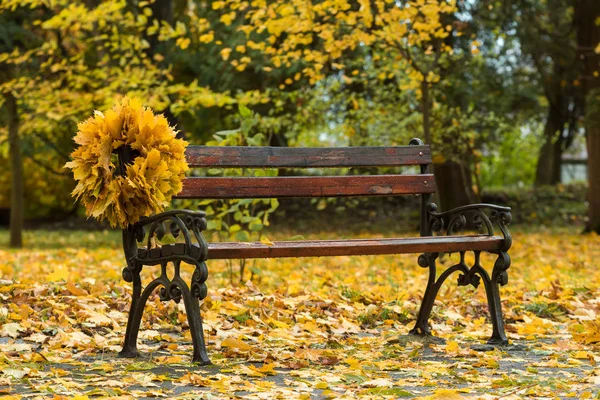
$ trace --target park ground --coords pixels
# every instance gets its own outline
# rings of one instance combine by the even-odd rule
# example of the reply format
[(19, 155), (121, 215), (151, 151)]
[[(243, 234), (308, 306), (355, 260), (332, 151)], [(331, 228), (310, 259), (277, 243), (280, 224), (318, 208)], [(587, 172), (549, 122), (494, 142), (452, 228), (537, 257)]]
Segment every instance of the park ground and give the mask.
[[(211, 366), (201, 367), (190, 364), (191, 342), (183, 307), (151, 297), (145, 312), (139, 347), (144, 356), (133, 360), (116, 358), (124, 334), (131, 288), (120, 276), (124, 263), (118, 232), (50, 231), (26, 231), (24, 250), (0, 249), (0, 399), (36, 398), (179, 397), (200, 398), (428, 398), (437, 399), (600, 398), (600, 238), (596, 235), (580, 235), (576, 229), (515, 228), (509, 282), (501, 291), (510, 346), (495, 348), (483, 345), (491, 330), (483, 288), (460, 287), (450, 278), (442, 288), (431, 321), (435, 335), (446, 340), (423, 341), (407, 335), (415, 320), (428, 273), (416, 264), (416, 255), (261, 260), (247, 265), (240, 283), (239, 263), (209, 262), (209, 295), (202, 307)], [(272, 233), (271, 240), (290, 238), (294, 233)], [(335, 233), (314, 233), (305, 238), (334, 237)], [(442, 266), (451, 266), (457, 256), (443, 258)], [(495, 260), (489, 255), (482, 260), (489, 270)], [(0, 242), (7, 243), (7, 232), (0, 232)], [(144, 270), (147, 280), (158, 271)]]

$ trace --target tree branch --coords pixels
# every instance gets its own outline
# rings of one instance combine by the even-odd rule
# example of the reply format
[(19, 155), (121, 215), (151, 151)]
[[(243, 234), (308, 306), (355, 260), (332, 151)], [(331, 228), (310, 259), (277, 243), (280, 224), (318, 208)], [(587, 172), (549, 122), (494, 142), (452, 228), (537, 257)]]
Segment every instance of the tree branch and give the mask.
[(51, 166), (45, 162), (38, 159), (32, 154), (30, 152), (26, 152), (24, 155), (34, 162), (37, 165), (41, 167), (48, 172), (54, 175), (64, 177), (69, 177), (70, 175), (68, 172), (64, 171), (58, 171), (56, 170)]
[(65, 153), (54, 143), (47, 138), (40, 134), (36, 132), (33, 132), (33, 135), (39, 139), (45, 144), (50, 147), (61, 157), (65, 160), (70, 160), (70, 155), (66, 153)]

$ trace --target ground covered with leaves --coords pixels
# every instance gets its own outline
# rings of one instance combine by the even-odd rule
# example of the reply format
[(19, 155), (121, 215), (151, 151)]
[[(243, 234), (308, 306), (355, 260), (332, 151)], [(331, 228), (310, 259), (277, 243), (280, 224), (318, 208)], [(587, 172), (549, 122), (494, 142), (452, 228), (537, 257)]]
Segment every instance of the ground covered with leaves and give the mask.
[[(457, 287), (455, 279), (448, 280), (438, 298), (431, 322), (435, 335), (446, 340), (420, 340), (407, 334), (414, 323), (428, 273), (416, 265), (416, 255), (261, 260), (247, 265), (243, 283), (239, 283), (238, 263), (209, 262), (209, 295), (202, 307), (209, 353), (214, 365), (206, 367), (190, 365), (191, 341), (182, 304), (161, 303), (156, 295), (151, 298), (145, 312), (139, 345), (144, 357), (133, 360), (116, 358), (124, 335), (131, 290), (120, 276), (124, 261), (117, 232), (27, 232), (27, 250), (0, 250), (0, 395), (9, 398), (185, 397), (196, 398), (344, 398), (365, 397), (457, 399), (462, 398), (600, 398), (600, 267), (600, 237), (583, 236), (574, 231), (516, 231), (508, 285), (501, 290), (510, 346), (497, 348), (482, 345), (491, 332), (483, 288)], [(150, 268), (143, 271), (147, 282), (160, 272)], [(443, 258), (442, 266), (451, 266), (456, 256)], [(493, 265), (492, 257), (484, 257), (484, 267)], [(285, 232), (271, 239), (286, 239)], [(6, 232), (0, 238), (6, 243)]]

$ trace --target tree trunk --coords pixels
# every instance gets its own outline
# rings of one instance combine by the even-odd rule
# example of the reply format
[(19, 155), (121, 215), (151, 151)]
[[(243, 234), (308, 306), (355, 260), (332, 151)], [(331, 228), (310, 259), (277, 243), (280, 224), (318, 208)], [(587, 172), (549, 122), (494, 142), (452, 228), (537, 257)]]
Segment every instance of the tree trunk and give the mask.
[[(588, 177), (589, 181), (588, 198), (589, 207), (588, 218), (588, 223), (586, 229), (589, 232), (594, 231), (600, 234), (600, 124), (595, 124), (586, 129), (588, 156)], [(599, 108), (596, 112), (600, 112)]]
[(563, 148), (562, 131), (567, 121), (564, 120), (561, 110), (557, 109), (555, 106), (551, 105), (548, 112), (548, 117), (544, 129), (544, 142), (541, 149), (537, 165), (535, 186), (554, 185), (560, 183), (560, 179), (562, 156)]
[(438, 195), (439, 195), (441, 210), (446, 211), (461, 206), (477, 202), (478, 198), (473, 190), (473, 185), (471, 173), (469, 166), (459, 161), (453, 161), (449, 160), (442, 163), (435, 164), (434, 171)]
[[(174, 5), (172, 0), (157, 0), (151, 4), (152, 16), (148, 21), (148, 26), (152, 26), (153, 20), (156, 20), (160, 23), (165, 22), (172, 26), (174, 18)], [(161, 43), (158, 38), (158, 33), (151, 35), (146, 35), (146, 39), (149, 43), (148, 51), (149, 56), (154, 56), (157, 52), (158, 47)], [(162, 50), (167, 51), (169, 48), (166, 44)]]
[[(174, 22), (174, 2), (171, 0), (157, 0), (151, 4), (152, 17), (148, 19), (148, 27), (152, 25), (153, 21), (156, 20), (161, 24), (165, 22), (172, 26)], [(158, 33), (150, 36), (146, 35), (146, 39), (149, 44), (147, 51), (148, 56), (152, 58), (156, 54), (161, 50), (166, 60), (162, 63), (168, 63), (169, 50), (171, 46), (174, 46), (173, 40), (168, 46), (166, 43), (159, 49), (161, 43), (158, 38)], [(167, 108), (161, 111), (171, 126), (179, 126), (179, 119), (174, 115), (169, 106)], [(181, 129), (177, 134), (177, 138), (181, 138), (185, 139), (185, 132)]]
[(585, 94), (585, 117), (586, 139), (588, 154), (588, 179), (589, 183), (588, 196), (588, 220), (585, 231), (600, 233), (600, 77), (598, 73), (600, 69), (600, 56), (594, 50), (600, 41), (600, 27), (596, 22), (600, 15), (600, 2), (596, 0), (577, 0), (575, 4), (575, 19), (577, 30), (577, 38), (579, 57), (583, 62), (584, 68), (584, 73), (582, 81)]
[(21, 146), (19, 138), (19, 123), (17, 103), (15, 97), (10, 93), (5, 95), (8, 114), (9, 142), (9, 154), (11, 169), (11, 197), (10, 220), (10, 246), (14, 248), (22, 248), (22, 239), (24, 199), (24, 191), (23, 166), (21, 152)]
[[(448, 210), (475, 202), (477, 197), (474, 192), (471, 171), (469, 165), (461, 161), (454, 161), (448, 160), (444, 162), (432, 165), (437, 187), (434, 201), (439, 202), (442, 210)], [(422, 97), (421, 98), (421, 105), (423, 116), (423, 125), (424, 139), (425, 143), (432, 146), (430, 113), (430, 100), (429, 85), (424, 80), (421, 84)]]
[(427, 82), (424, 79), (421, 85), (421, 89), (422, 93), (421, 102), (423, 117), (423, 124), (424, 140), (426, 144), (430, 145), (432, 144), (431, 139), (431, 135), (430, 131), (431, 127), (430, 122), (430, 112), (429, 91), (429, 87)]

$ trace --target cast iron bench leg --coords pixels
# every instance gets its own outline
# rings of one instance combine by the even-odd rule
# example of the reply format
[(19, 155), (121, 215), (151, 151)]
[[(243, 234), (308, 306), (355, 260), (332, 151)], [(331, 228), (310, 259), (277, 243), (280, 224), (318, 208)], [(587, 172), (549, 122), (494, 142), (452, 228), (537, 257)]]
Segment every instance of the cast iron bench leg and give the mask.
[(126, 275), (131, 273), (131, 269), (127, 268), (123, 269), (123, 276), (124, 280), (133, 282), (133, 287), (132, 300), (128, 318), (126, 331), (123, 348), (119, 355), (120, 357), (129, 358), (134, 358), (138, 356), (137, 345), (137, 340), (142, 316), (145, 305), (150, 294), (156, 287), (160, 285), (160, 281), (156, 280), (152, 282), (142, 291), (141, 279), (140, 276), (141, 266), (133, 267), (133, 277)]
[(436, 281), (436, 260), (440, 254), (434, 253), (421, 254), (418, 260), (420, 267), (429, 268), (429, 276), (427, 285), (415, 326), (409, 333), (422, 336), (430, 336), (431, 332), (428, 321), (437, 295), (441, 286), (450, 275), (456, 271), (463, 272), (459, 275), (458, 282), (459, 286), (473, 285), (476, 289), (482, 279), (486, 293), (492, 326), (492, 335), (488, 342), (490, 344), (505, 345), (509, 343), (505, 334), (499, 287), (507, 283), (507, 270), (510, 265), (510, 258), (506, 252), (500, 252), (496, 261), (491, 278), (487, 272), (480, 264), (480, 251), (474, 251), (475, 259), (474, 265), (470, 268), (465, 263), (465, 252), (460, 252), (460, 263), (447, 268)]
[(142, 292), (141, 287), (140, 268), (135, 271), (132, 278), (128, 275), (132, 271), (126, 267), (123, 273), (125, 281), (133, 281), (133, 288), (132, 301), (126, 331), (123, 350), (119, 353), (119, 357), (134, 358), (138, 356), (137, 341), (141, 320), (146, 303), (151, 293), (159, 286), (163, 286), (160, 290), (160, 297), (161, 301), (173, 300), (178, 303), (183, 298), (192, 338), (194, 351), (192, 361), (204, 365), (211, 364), (206, 349), (199, 304), (199, 300), (204, 299), (208, 292), (205, 284), (208, 274), (205, 262), (196, 262), (196, 268), (192, 277), (191, 290), (180, 275), (180, 260), (173, 261), (174, 269), (174, 278), (169, 280), (166, 270), (167, 262), (161, 263), (161, 276), (150, 282)]
[(484, 279), (487, 297), (493, 328), (493, 334), (487, 343), (504, 345), (508, 344), (508, 340), (505, 334), (504, 320), (501, 305), (501, 300), (499, 291), (500, 287), (508, 283), (508, 279), (507, 270), (510, 265), (510, 257), (507, 252), (500, 252), (494, 266), (491, 279), (487, 281)]
[(419, 266), (423, 268), (429, 268), (429, 274), (427, 286), (421, 304), (415, 326), (409, 333), (414, 335), (429, 336), (431, 333), (428, 321), (432, 310), (435, 299), (439, 291), (442, 282), (438, 281), (436, 282), (436, 260), (439, 255), (440, 254), (434, 253), (420, 255), (418, 259)]
[(211, 363), (207, 353), (202, 322), (202, 318), (200, 309), (199, 302), (207, 296), (207, 288), (205, 282), (208, 276), (208, 270), (205, 262), (197, 262), (190, 286), (191, 290), (188, 292), (188, 296), (184, 296), (184, 302), (193, 342), (193, 356), (192, 361), (204, 365), (212, 364)]

